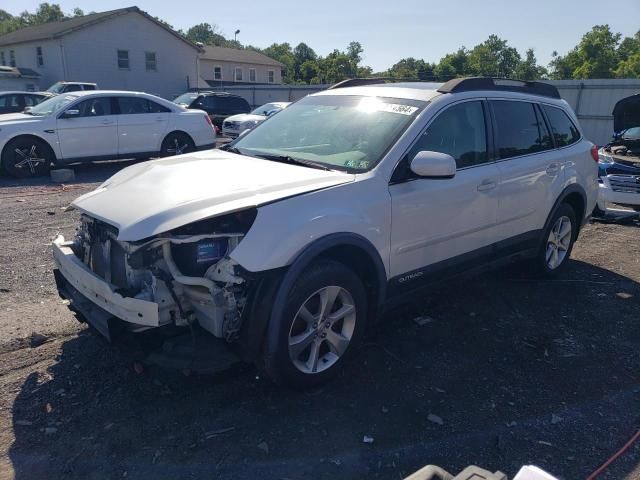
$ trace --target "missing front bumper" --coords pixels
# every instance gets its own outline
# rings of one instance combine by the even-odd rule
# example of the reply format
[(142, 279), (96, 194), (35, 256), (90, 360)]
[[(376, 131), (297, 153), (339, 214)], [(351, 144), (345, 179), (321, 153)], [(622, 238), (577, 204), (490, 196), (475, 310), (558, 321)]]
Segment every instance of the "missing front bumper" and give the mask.
[(135, 298), (124, 297), (115, 291), (115, 287), (111, 285), (86, 267), (74, 253), (71, 247), (72, 242), (65, 242), (64, 237), (58, 236), (53, 243), (53, 253), (57, 269), (54, 273), (59, 294), (71, 302), (70, 308), (80, 313), (84, 319), (110, 341), (110, 319), (114, 317), (130, 324), (137, 328), (156, 327), (160, 326), (158, 303)]

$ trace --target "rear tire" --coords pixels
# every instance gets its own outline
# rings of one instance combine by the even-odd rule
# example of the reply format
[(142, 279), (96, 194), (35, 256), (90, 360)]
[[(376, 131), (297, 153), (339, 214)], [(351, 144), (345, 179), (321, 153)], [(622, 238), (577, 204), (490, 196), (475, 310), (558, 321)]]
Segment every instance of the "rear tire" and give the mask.
[(53, 154), (48, 144), (42, 140), (37, 138), (24, 136), (16, 138), (8, 142), (3, 152), (1, 161), (3, 169), (10, 175), (16, 178), (27, 178), (47, 175), (49, 171), (52, 163), (55, 159)]
[(166, 136), (162, 143), (161, 150), (161, 156), (164, 157), (179, 155), (189, 153), (195, 151), (195, 144), (189, 135), (181, 132), (172, 132)]
[(269, 377), (278, 384), (299, 390), (317, 387), (335, 377), (360, 343), (365, 330), (367, 303), (366, 293), (360, 278), (351, 270), (341, 263), (330, 260), (322, 260), (311, 265), (296, 281), (288, 296), (282, 318), (276, 320), (276, 324), (269, 327), (273, 329), (268, 334), (264, 357), (264, 367)]
[(565, 269), (569, 259), (576, 237), (577, 239), (578, 226), (574, 209), (568, 203), (563, 203), (559, 207), (550, 220), (543, 234), (543, 241), (540, 249), (533, 261), (534, 268), (538, 274), (544, 277), (555, 277)]

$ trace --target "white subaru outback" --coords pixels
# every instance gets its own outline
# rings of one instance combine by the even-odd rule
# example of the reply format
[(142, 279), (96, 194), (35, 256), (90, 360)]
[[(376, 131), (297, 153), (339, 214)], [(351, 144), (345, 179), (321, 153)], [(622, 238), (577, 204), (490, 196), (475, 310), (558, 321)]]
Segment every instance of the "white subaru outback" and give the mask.
[(300, 100), (223, 149), (195, 153), (137, 164), (126, 168), (71, 205), (82, 213), (81, 226), (73, 242), (58, 236), (53, 245), (58, 289), (82, 318), (109, 338), (117, 328), (136, 332), (198, 325), (205, 331), (235, 345), (243, 360), (259, 363), (275, 381), (298, 389), (318, 385), (337, 373), (362, 338), (366, 324), (377, 320), (384, 308), (420, 288), (471, 268), (527, 258), (543, 274), (555, 274), (565, 266), (581, 227), (595, 206), (597, 194), (597, 149), (581, 134), (575, 115), (553, 86), (542, 83), (471, 77), (442, 83), (368, 84), (373, 81), (351, 80)]

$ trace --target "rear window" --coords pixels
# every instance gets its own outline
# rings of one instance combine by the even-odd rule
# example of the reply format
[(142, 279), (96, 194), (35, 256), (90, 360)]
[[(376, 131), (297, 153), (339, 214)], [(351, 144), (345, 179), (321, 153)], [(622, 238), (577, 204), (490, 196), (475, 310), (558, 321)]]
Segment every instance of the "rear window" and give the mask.
[(119, 110), (120, 114), (139, 114), (156, 113), (169, 112), (169, 109), (159, 104), (140, 97), (118, 97), (117, 101), (118, 101)]
[(553, 148), (550, 135), (538, 109), (534, 103), (515, 101), (505, 101), (499, 100), (491, 102), (495, 118), (496, 128), (496, 141), (499, 157), (503, 159), (535, 153)]
[(577, 142), (580, 138), (580, 134), (577, 128), (570, 118), (562, 109), (545, 105), (543, 107), (551, 126), (556, 144), (557, 147), (563, 147)]

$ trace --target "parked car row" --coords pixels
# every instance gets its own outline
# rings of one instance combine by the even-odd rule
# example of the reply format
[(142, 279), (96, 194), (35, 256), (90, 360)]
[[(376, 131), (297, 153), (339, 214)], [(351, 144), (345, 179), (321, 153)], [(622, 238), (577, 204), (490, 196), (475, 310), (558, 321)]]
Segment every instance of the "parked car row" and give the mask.
[(177, 155), (200, 149), (214, 148), (217, 133), (224, 126), (225, 134), (233, 138), (252, 128), (287, 106), (289, 102), (275, 102), (266, 104), (250, 112), (250, 106), (242, 97), (222, 92), (187, 92), (171, 102), (149, 94), (123, 91), (99, 91), (95, 83), (77, 82), (57, 82), (45, 92), (7, 92), (0, 94), (0, 165), (5, 172), (20, 178), (45, 174), (52, 165), (110, 159)]
[(54, 96), (20, 113), (7, 114), (0, 117), (0, 163), (3, 169), (13, 176), (20, 178), (45, 174), (52, 164), (60, 164), (120, 158), (144, 158), (174, 155), (215, 147), (216, 134), (209, 116), (203, 111), (186, 109), (174, 103), (149, 94), (124, 91), (83, 91)]

